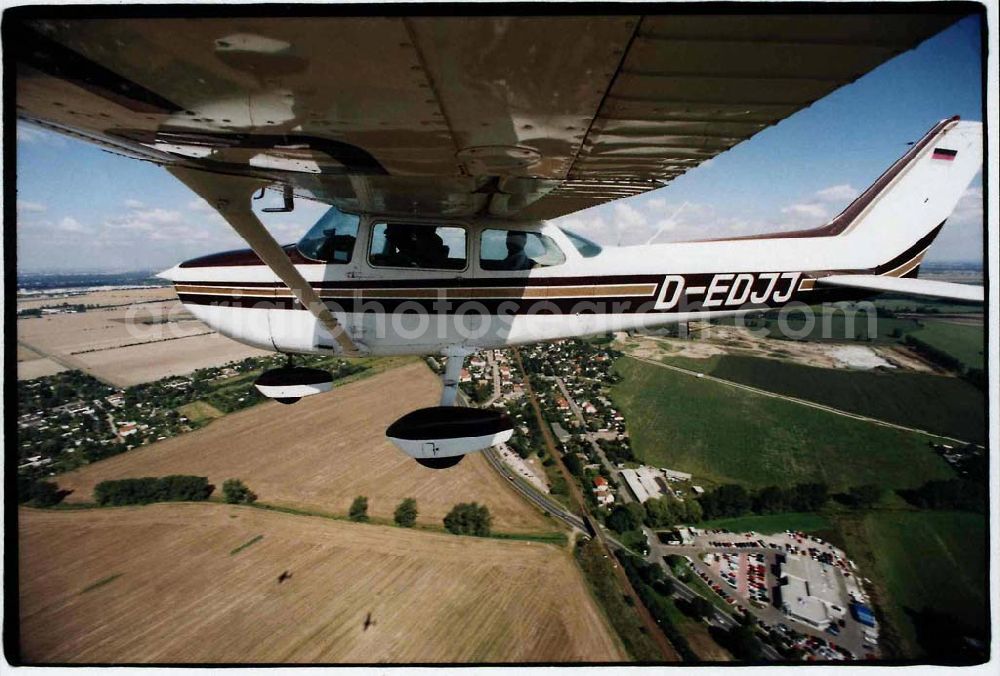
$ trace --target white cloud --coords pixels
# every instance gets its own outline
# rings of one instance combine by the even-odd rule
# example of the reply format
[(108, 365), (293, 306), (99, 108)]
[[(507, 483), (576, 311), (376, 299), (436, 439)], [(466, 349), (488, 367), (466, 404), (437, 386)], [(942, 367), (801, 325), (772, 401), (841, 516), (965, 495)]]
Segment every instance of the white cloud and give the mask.
[(138, 200), (132, 199), (127, 199), (124, 203), (125, 206), (131, 209), (140, 209), (144, 207), (144, 203)]
[(837, 202), (852, 200), (861, 192), (849, 184), (839, 184), (817, 191), (815, 197), (822, 201)]
[(60, 231), (74, 233), (88, 233), (93, 232), (91, 228), (82, 224), (73, 217), (64, 217), (59, 222), (57, 226)]
[(821, 204), (815, 203), (797, 203), (782, 208), (780, 212), (794, 218), (811, 219), (820, 219), (825, 218), (828, 214), (827, 208)]
[(983, 191), (981, 187), (969, 187), (959, 200), (951, 217), (951, 221), (962, 223), (974, 223), (981, 226), (983, 219)]
[(65, 146), (65, 139), (57, 133), (49, 131), (23, 121), (18, 121), (16, 128), (16, 136), (19, 143), (33, 144), (38, 143), (42, 143), (60, 147)]
[(198, 197), (188, 202), (186, 206), (189, 210), (199, 212), (209, 212), (216, 213), (210, 204), (202, 198)]
[(34, 213), (41, 213), (47, 211), (46, 205), (34, 202), (17, 200), (16, 206), (17, 212), (27, 213), (29, 212)]

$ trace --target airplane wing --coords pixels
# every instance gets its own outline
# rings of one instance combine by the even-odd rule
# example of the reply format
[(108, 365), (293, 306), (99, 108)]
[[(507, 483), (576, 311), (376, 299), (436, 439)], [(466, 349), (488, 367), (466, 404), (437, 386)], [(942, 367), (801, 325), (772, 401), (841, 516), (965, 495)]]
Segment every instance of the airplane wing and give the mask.
[(110, 151), (172, 167), (248, 177), (350, 211), (534, 219), (550, 218), (659, 187), (925, 40), (962, 16), (935, 8), (859, 14), (835, 12), (735, 15), (680, 13), (652, 16), (384, 17), (323, 17), (321, 6), (282, 7), (283, 16), (262, 16), (268, 7), (189, 8), (198, 19), (154, 14), (155, 9), (131, 8), (122, 19), (118, 6), (74, 11), (26, 7), (6, 10), (3, 24), (5, 60), (16, 63), (17, 117), (100, 145)]
[(867, 290), (878, 292), (887, 292), (917, 296), (923, 296), (976, 303), (984, 303), (984, 287), (923, 279), (877, 275), (850, 274), (852, 275), (832, 275), (815, 279), (816, 284)]

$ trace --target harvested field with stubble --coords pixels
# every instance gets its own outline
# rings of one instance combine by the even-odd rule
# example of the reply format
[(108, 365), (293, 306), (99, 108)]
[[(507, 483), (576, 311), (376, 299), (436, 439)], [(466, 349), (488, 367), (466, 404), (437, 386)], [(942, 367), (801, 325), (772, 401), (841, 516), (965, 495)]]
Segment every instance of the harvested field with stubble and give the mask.
[(475, 501), (488, 506), (493, 517), (493, 530), (509, 532), (552, 532), (558, 527), (525, 501), (494, 472), (479, 454), (471, 454), (456, 467), (446, 470), (425, 469), (393, 446), (383, 435), (389, 423), (411, 410), (438, 403), (441, 381), (420, 361), (310, 397), (288, 407), (271, 401), (214, 421), (204, 428), (89, 465), (56, 478), (60, 487), (74, 491), (67, 501), (91, 501), (94, 486), (104, 479), (179, 474), (206, 475), (218, 488), (226, 478), (236, 477), (245, 481), (264, 503), (344, 516), (356, 495), (368, 496), (370, 516), (389, 520), (400, 500), (411, 496), (417, 499), (420, 524), (440, 526), (443, 517), (456, 503)]
[[(90, 372), (119, 387), (127, 387), (171, 376), (188, 374), (198, 369), (217, 366), (249, 357), (269, 356), (274, 353), (247, 346), (216, 333), (207, 334), (135, 345), (77, 355), (76, 359)], [(205, 331), (204, 326), (199, 323), (199, 327)]]
[(155, 287), (128, 289), (99, 290), (80, 294), (57, 294), (26, 296), (17, 298), (17, 310), (59, 306), (65, 303), (72, 305), (78, 304), (102, 306), (123, 305), (159, 301), (176, 300), (176, 295), (171, 285)]
[(20, 318), (17, 323), (18, 349), (19, 379), (30, 379), (68, 369), (80, 370), (117, 387), (126, 387), (250, 357), (262, 356), (269, 353), (229, 339), (215, 332), (189, 314), (177, 300), (171, 289), (98, 292), (71, 298), (65, 302), (76, 303), (85, 302), (105, 306), (80, 313), (46, 315), (38, 318)]
[(309, 663), (615, 661), (624, 660), (568, 551), (546, 544), (473, 538), (283, 514), (245, 507), (189, 503), (72, 511), (23, 510), (19, 513), (21, 645), (23, 659), (29, 662), (174, 662)]

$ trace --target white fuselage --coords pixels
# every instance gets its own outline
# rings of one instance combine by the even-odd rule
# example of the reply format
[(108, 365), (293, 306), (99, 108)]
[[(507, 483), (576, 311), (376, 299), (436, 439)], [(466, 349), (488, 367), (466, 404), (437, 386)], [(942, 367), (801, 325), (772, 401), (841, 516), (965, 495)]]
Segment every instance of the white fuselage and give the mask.
[[(484, 349), (598, 333), (656, 327), (697, 318), (721, 317), (810, 299), (813, 287), (810, 270), (841, 270), (857, 267), (858, 252), (841, 237), (679, 243), (603, 249), (598, 255), (585, 259), (558, 228), (547, 224), (515, 226), (548, 234), (567, 257), (561, 264), (520, 272), (483, 270), (476, 262), (477, 232), (491, 224), (467, 223), (468, 268), (460, 271), (379, 268), (370, 265), (363, 249), (372, 220), (362, 219), (356, 246), (360, 249), (348, 264), (300, 263), (296, 267), (317, 290), (355, 342), (372, 355), (439, 353), (450, 346)], [(198, 318), (229, 337), (257, 347), (291, 353), (336, 353), (336, 341), (308, 310), (296, 308), (290, 293), (265, 265), (176, 268), (169, 273), (185, 306)], [(907, 259), (906, 264), (915, 267), (920, 261)]]
[[(941, 121), (837, 217), (819, 229), (746, 238), (599, 249), (546, 222), (515, 223), (490, 219), (451, 219), (344, 214), (332, 208), (299, 244), (285, 249), (303, 279), (314, 289), (361, 352), (375, 355), (440, 353), (445, 350), (486, 349), (597, 333), (655, 327), (693, 319), (727, 316), (799, 302), (809, 303), (865, 296), (864, 292), (828, 288), (816, 281), (831, 275), (915, 276), (923, 256), (982, 163), (982, 124), (951, 119)], [(338, 353), (342, 350), (328, 329), (298, 301), (274, 273), (249, 251), (218, 254), (184, 263), (162, 274), (173, 281), (180, 299), (195, 316), (227, 336), (258, 347), (290, 353)]]

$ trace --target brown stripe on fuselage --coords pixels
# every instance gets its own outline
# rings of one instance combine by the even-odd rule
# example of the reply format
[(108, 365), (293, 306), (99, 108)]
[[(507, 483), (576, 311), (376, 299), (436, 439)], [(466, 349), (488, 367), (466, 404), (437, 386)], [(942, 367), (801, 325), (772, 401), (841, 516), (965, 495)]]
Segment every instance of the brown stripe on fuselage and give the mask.
[[(380, 288), (352, 288), (320, 290), (319, 295), (325, 298), (341, 298), (347, 296), (357, 296), (361, 298), (412, 298), (429, 299), (446, 298), (451, 299), (504, 298), (521, 299), (544, 298), (591, 298), (652, 296), (658, 287), (654, 284), (620, 284), (599, 286), (589, 285), (558, 287), (476, 287)], [(291, 291), (286, 287), (265, 287), (211, 286), (176, 284), (177, 293), (216, 295), (283, 297), (291, 297)]]

